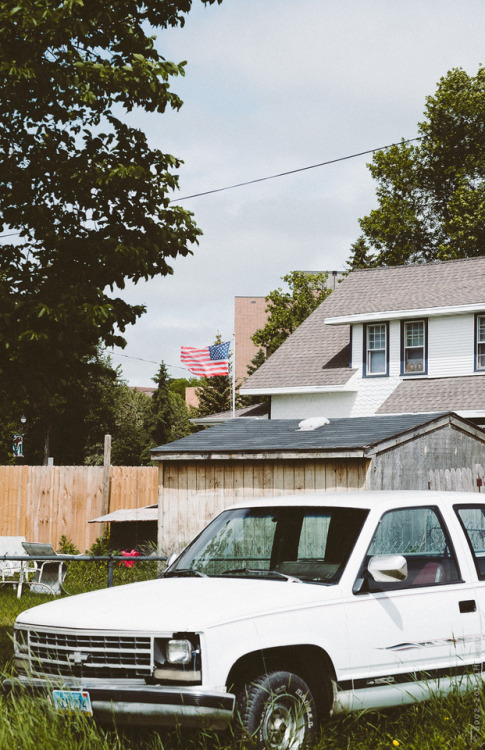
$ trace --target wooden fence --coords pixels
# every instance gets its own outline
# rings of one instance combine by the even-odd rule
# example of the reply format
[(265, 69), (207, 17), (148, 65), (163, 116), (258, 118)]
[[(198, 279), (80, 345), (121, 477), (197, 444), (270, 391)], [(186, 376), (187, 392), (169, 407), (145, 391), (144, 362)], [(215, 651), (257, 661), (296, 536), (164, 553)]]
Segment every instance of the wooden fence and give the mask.
[(25, 466), (0, 466), (0, 536), (24, 536), (27, 540), (49, 542), (56, 548), (61, 536), (65, 535), (82, 551), (87, 550), (104, 529), (104, 524), (87, 522), (105, 513), (124, 508), (139, 508), (158, 502), (158, 469), (154, 467), (110, 467), (110, 485), (109, 506), (103, 505), (103, 467)]
[(479, 464), (474, 464), (473, 469), (468, 467), (460, 468), (430, 470), (428, 473), (428, 489), (433, 490), (458, 491), (478, 492), (480, 491), (485, 492), (485, 473), (483, 467)]

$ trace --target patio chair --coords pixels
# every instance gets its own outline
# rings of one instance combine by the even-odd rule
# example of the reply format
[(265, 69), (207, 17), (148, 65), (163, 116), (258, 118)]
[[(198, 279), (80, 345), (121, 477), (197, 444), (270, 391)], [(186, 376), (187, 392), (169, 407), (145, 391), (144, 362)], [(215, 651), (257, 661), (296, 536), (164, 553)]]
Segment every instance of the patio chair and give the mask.
[(51, 544), (45, 543), (27, 542), (23, 541), (22, 544), (24, 552), (28, 554), (36, 564), (36, 570), (31, 580), (25, 579), (23, 582), (27, 584), (33, 593), (60, 595), (62, 591), (62, 587), (67, 571), (63, 561), (47, 560), (39, 560), (38, 557), (51, 556), (55, 556), (57, 554)]
[(30, 562), (7, 559), (11, 556), (25, 556), (25, 551), (22, 545), (26, 538), (22, 536), (6, 536), (0, 538), (0, 583), (7, 583), (16, 586), (18, 597), (20, 596), (19, 589), (22, 582), (30, 580), (30, 576), (34, 575), (37, 569), (37, 565), (35, 561)]

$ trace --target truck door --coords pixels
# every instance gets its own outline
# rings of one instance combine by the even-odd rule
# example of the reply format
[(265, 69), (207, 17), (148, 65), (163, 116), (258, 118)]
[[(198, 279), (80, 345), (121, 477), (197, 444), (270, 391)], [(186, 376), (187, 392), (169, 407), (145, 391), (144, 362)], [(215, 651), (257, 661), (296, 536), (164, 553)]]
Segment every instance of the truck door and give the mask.
[[(437, 507), (418, 507), (392, 510), (382, 515), (362, 566), (363, 586), (357, 587), (349, 611), (349, 628), (354, 699), (353, 707), (396, 705), (425, 697), (429, 690), (446, 690), (450, 683), (450, 676), (471, 671), (480, 660), (481, 639), (479, 614), (474, 583), (464, 578), (461, 570), (446, 526)], [(369, 560), (382, 555), (400, 555), (406, 559), (408, 572), (404, 580), (374, 581), (366, 572)]]

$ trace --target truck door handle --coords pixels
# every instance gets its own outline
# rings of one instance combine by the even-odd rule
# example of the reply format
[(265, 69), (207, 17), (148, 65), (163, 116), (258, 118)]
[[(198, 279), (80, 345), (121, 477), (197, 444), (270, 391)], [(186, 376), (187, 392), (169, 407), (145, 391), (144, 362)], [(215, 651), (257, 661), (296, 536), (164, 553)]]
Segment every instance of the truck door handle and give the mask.
[(464, 600), (459, 602), (459, 607), (460, 613), (468, 613), (475, 612), (476, 610), (476, 601), (474, 600)]

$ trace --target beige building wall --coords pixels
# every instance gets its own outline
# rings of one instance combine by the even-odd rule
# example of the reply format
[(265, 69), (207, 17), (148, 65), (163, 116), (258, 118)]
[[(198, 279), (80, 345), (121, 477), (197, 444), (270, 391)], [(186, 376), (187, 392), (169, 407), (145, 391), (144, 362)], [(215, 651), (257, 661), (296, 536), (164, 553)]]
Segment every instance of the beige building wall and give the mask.
[(264, 327), (268, 316), (266, 312), (267, 303), (264, 297), (253, 297), (235, 296), (235, 324), (234, 329), (235, 333), (236, 347), (235, 367), (236, 383), (239, 384), (247, 378), (247, 368), (259, 349), (254, 344), (251, 339), (256, 330)]
[(198, 397), (196, 393), (197, 387), (195, 386), (193, 387), (187, 387), (185, 390), (185, 401), (186, 405), (191, 407), (198, 408), (199, 402)]

